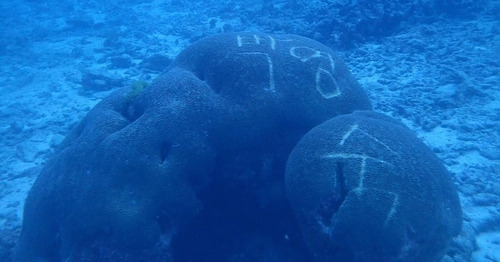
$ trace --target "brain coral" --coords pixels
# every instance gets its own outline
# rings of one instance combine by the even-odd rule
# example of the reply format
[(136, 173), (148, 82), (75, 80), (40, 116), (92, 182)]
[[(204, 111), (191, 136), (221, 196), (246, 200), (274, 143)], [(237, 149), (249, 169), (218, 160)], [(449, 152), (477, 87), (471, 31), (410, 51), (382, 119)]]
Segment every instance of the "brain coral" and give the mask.
[[(181, 252), (172, 251), (172, 246), (187, 246), (181, 239), (193, 239), (199, 232), (189, 233), (201, 216), (209, 217), (221, 212), (241, 212), (243, 216), (249, 217), (246, 227), (250, 229), (258, 225), (251, 221), (265, 220), (265, 205), (268, 211), (277, 201), (285, 206), (284, 211), (289, 212), (285, 204), (284, 187), (284, 168), (288, 154), (301, 136), (310, 129), (333, 116), (371, 107), (366, 95), (340, 60), (326, 47), (312, 40), (292, 35), (271, 35), (256, 33), (238, 33), (212, 36), (193, 44), (181, 53), (168, 70), (141, 92), (127, 88), (120, 89), (97, 105), (67, 137), (53, 158), (47, 163), (30, 192), (26, 202), (22, 235), (18, 246), (17, 261), (77, 261), (101, 259), (119, 261), (164, 261), (183, 256)], [(241, 241), (241, 248), (254, 242), (265, 237), (255, 236)], [(221, 191), (227, 196), (218, 202), (212, 201)], [(223, 222), (217, 220), (207, 226), (214, 227)], [(238, 257), (236, 251), (223, 257)], [(223, 199), (236, 199), (232, 204)], [(293, 222), (293, 214), (285, 219)], [(277, 219), (269, 219), (270, 226)], [(240, 228), (233, 222), (232, 228)], [(236, 205), (243, 208), (229, 208)]]
[(315, 41), (294, 35), (272, 35), (257, 33), (234, 33), (216, 35), (200, 40), (181, 52), (168, 69), (146, 88), (122, 88), (100, 102), (66, 138), (52, 159), (48, 161), (32, 188), (26, 201), (22, 234), (17, 248), (16, 261), (379, 261), (436, 261), (444, 254), (448, 241), (460, 231), (461, 212), (457, 194), (444, 167), (432, 152), (405, 127), (393, 119), (370, 111), (371, 105), (366, 95), (343, 63), (330, 49)]
[(448, 243), (452, 237), (459, 234), (461, 226), (461, 209), (457, 193), (445, 168), (436, 156), (407, 128), (393, 119), (381, 114), (369, 111), (357, 112), (336, 117), (316, 127), (306, 134), (290, 155), (287, 166), (286, 177), (286, 188), (290, 201), (296, 212), (309, 247), (318, 261), (440, 261)]

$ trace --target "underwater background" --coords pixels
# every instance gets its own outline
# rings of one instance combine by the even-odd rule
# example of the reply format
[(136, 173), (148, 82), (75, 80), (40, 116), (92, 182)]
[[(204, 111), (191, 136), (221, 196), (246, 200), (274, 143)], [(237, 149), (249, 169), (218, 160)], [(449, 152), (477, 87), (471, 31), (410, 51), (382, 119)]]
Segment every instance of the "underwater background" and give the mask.
[(0, 261), (11, 261), (21, 230), (23, 208), (27, 193), (47, 160), (61, 142), (95, 104), (119, 88), (150, 82), (169, 66), (178, 53), (192, 43), (211, 34), (246, 31), (276, 34), (296, 34), (314, 39), (329, 47), (344, 60), (351, 72), (368, 94), (375, 110), (398, 119), (406, 125), (443, 160), (459, 192), (463, 213), (462, 233), (453, 240), (444, 261), (500, 261), (500, 105), (500, 0), (442, 0), (278, 1), (186, 1), (182, 0), (160, 1), (13, 1), (0, 2)]

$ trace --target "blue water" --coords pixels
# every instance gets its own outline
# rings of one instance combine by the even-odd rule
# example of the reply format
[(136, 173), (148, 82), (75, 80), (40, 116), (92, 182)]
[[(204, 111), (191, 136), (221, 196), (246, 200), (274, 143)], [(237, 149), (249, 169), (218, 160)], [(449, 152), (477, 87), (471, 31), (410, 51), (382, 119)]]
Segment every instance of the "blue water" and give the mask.
[(211, 1), (196, 2), (180, 0), (143, 2), (132, 1), (5, 1), (0, 4), (0, 211), (0, 261), (499, 261), (500, 221), (500, 89), (500, 1), (396, 1)]

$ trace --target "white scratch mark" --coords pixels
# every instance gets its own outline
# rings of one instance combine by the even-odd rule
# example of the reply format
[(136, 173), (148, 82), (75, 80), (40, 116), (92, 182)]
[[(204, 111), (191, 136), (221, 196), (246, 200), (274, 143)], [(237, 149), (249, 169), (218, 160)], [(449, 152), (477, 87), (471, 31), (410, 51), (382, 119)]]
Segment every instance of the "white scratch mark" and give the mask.
[(395, 155), (399, 155), (399, 154), (392, 150), (389, 146), (378, 139), (370, 134), (361, 129), (359, 131), (363, 133), (363, 134), (371, 139), (382, 146)]
[(343, 145), (345, 142), (350, 136), (354, 131), (358, 130), (358, 124), (353, 124), (355, 125), (352, 125), (350, 129), (347, 132), (342, 138), (342, 139), (339, 144), (340, 146), (344, 146)]
[[(318, 91), (324, 98), (328, 99), (339, 96), (342, 94), (335, 79), (331, 73), (329, 71), (322, 68), (318, 68), (318, 70), (316, 73), (316, 80), (315, 78), (317, 92)], [(324, 85), (322, 81), (323, 77), (327, 77), (328, 84)], [(324, 90), (326, 89), (333, 89), (331, 90)]]
[[(317, 50), (304, 46), (297, 46), (295, 47), (291, 47), (290, 50), (290, 55), (298, 59), (302, 62), (306, 62), (314, 58), (318, 58), (321, 57), (321, 52)], [(299, 52), (300, 50), (302, 51), (306, 51), (303, 53)]]
[(326, 53), (330, 62), (331, 70), (332, 74), (334, 73), (335, 67), (335, 63), (332, 57), (329, 53)]
[(273, 63), (271, 58), (267, 53), (257, 52), (245, 52), (241, 54), (254, 55), (263, 55), (266, 59), (268, 63), (269, 79), (269, 91), (274, 92), (275, 92), (275, 85), (274, 72), (274, 68)]
[(242, 38), (239, 34), (236, 38), (237, 39), (237, 43), (238, 47), (242, 47), (243, 43), (242, 42)]
[(399, 205), (399, 196), (396, 194), (392, 192), (385, 192), (392, 195), (393, 195), (393, 203), (391, 207), (391, 208), (388, 213), (385, 221), (384, 222), (384, 226), (387, 226), (389, 221), (393, 218), (397, 210), (397, 206)]
[(260, 40), (259, 36), (255, 35), (253, 35), (255, 43), (256, 44), (260, 45)]
[(276, 41), (275, 40), (272, 36), (268, 36), (270, 40), (270, 45), (272, 50), (275, 50), (276, 45)]

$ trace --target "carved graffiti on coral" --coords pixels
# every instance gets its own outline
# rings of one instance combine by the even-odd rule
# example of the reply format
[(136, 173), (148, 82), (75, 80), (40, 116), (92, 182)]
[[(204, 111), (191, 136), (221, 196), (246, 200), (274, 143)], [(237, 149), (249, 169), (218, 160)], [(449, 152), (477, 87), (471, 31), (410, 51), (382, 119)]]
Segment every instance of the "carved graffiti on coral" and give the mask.
[[(293, 46), (289, 48), (289, 54), (303, 63), (307, 63), (313, 61), (317, 61), (317, 69), (313, 81), (315, 88), (322, 97), (326, 99), (330, 99), (342, 95), (341, 90), (334, 76), (335, 67), (335, 63), (330, 53), (306, 46)], [(250, 45), (260, 46), (263, 45), (268, 45), (271, 52), (276, 50), (277, 40), (271, 36), (267, 35), (264, 37), (254, 34), (249, 36), (236, 35), (236, 42), (239, 48)], [(268, 90), (274, 92), (276, 87), (273, 63), (270, 53), (254, 51), (256, 52), (245, 52), (239, 54), (250, 55), (262, 55), (267, 60), (269, 69), (269, 86)], [(281, 39), (280, 42), (286, 42), (290, 43), (295, 41), (292, 39)]]
[(315, 79), (316, 90), (321, 94), (321, 96), (327, 99), (339, 96), (341, 95), (341, 92), (335, 79), (331, 73), (326, 70), (322, 68), (318, 68)]
[[(241, 47), (245, 45), (260, 45), (267, 41), (266, 40), (266, 39), (255, 34), (251, 37), (249, 37), (238, 35), (237, 34), (236, 39), (238, 47)], [(267, 36), (269, 41), (269, 45), (272, 50), (275, 50), (276, 46), (276, 41), (272, 36), (266, 35)]]
[(327, 159), (360, 159), (361, 162), (360, 167), (358, 185), (357, 187), (352, 190), (358, 195), (361, 195), (365, 189), (364, 184), (365, 175), (366, 171), (366, 164), (367, 160), (371, 160), (372, 161), (389, 165), (391, 165), (391, 164), (381, 159), (374, 157), (369, 156), (362, 154), (358, 154), (338, 153), (331, 153), (323, 156), (322, 158)]
[[(394, 119), (378, 113), (369, 111), (359, 111), (346, 115), (338, 116), (314, 128), (302, 138), (289, 156), (285, 179), (287, 195), (298, 217), (310, 250), (316, 255), (316, 261), (440, 261), (449, 241), (460, 232), (461, 218), (460, 201), (446, 170), (439, 160), (410, 130)], [(407, 242), (418, 240), (420, 244), (409, 247)], [(411, 240), (407, 239), (411, 230)], [(359, 259), (359, 254), (364, 254), (363, 258)]]
[(314, 58), (318, 58), (321, 57), (321, 52), (312, 48), (304, 46), (298, 46), (290, 48), (290, 55), (298, 59), (302, 62), (307, 62)]
[(245, 52), (239, 54), (248, 55), (254, 55), (261, 56), (265, 58), (267, 63), (268, 63), (269, 84), (269, 86), (268, 91), (275, 92), (276, 88), (275, 89), (276, 83), (275, 85), (274, 70), (273, 63), (271, 57), (268, 55), (270, 54), (259, 52)]
[(334, 61), (332, 57), (329, 53), (323, 52), (309, 47), (303, 46), (295, 46), (290, 48), (290, 55), (304, 63), (308, 62), (314, 59), (326, 59), (326, 64), (326, 68), (321, 65), (325, 64), (324, 61), (321, 61), (318, 66), (315, 77), (315, 87), (317, 91), (321, 94), (321, 96), (327, 99), (333, 98), (341, 95), (342, 93), (340, 89), (334, 76), (335, 65)]

